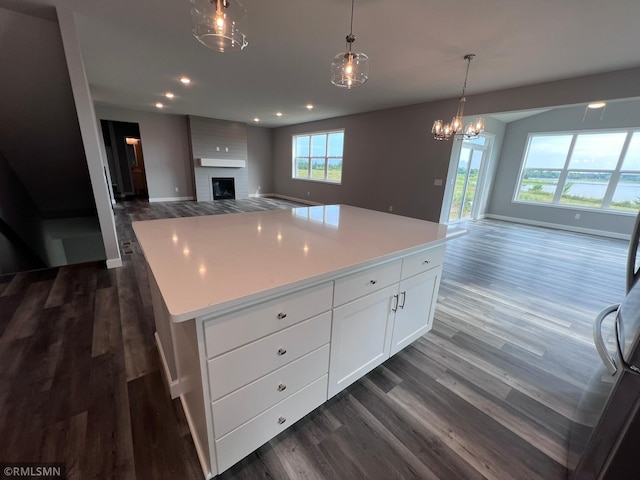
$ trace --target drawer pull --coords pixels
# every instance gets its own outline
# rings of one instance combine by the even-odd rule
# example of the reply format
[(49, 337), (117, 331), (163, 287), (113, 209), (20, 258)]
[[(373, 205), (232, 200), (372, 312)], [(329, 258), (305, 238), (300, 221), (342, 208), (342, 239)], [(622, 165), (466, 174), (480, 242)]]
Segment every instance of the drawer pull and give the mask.
[(285, 423), (286, 422), (286, 418), (281, 416), (278, 420), (278, 424), (280, 424), (280, 425)]
[(377, 282), (377, 280), (370, 280), (370, 281), (369, 283), (373, 285), (375, 285)]
[(402, 297), (402, 301), (401, 302), (398, 306), (398, 308), (404, 309), (406, 298), (406, 291), (405, 291), (400, 292), (400, 293)]
[(430, 260), (425, 260), (424, 259), (423, 264), (429, 264), (430, 262)]
[(280, 392), (284, 391), (287, 388), (286, 385), (285, 385), (281, 383), (281, 384), (278, 385), (277, 390)]
[(287, 314), (281, 312), (277, 314), (277, 318), (279, 319), (283, 319), (286, 318)]
[(282, 356), (287, 353), (287, 350), (283, 348), (279, 348), (277, 352), (278, 355), (281, 356)]

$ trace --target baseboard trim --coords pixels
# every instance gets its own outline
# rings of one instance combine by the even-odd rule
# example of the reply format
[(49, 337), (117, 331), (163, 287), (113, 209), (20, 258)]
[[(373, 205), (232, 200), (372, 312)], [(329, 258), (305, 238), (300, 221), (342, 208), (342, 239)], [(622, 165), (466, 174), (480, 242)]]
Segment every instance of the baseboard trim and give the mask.
[(506, 216), (492, 214), (488, 214), (484, 216), (486, 218), (528, 225), (549, 228), (577, 233), (580, 233), (623, 240), (630, 240), (630, 235), (594, 229), (583, 228), (579, 227), (552, 223)]
[(172, 399), (178, 398), (182, 394), (180, 382), (179, 380), (172, 380), (171, 375), (169, 368), (159, 336), (157, 332), (154, 332), (154, 337), (160, 358), (161, 360), (163, 377), (164, 377)]
[[(213, 478), (212, 473), (207, 465), (207, 458), (200, 442), (197, 435), (192, 434), (191, 435), (196, 451), (204, 476), (208, 480)], [(191, 432), (196, 432), (195, 426), (189, 409), (186, 401), (184, 400), (183, 395), (180, 395), (181, 402), (190, 431)]]
[(189, 196), (185, 197), (161, 197), (149, 198), (148, 202), (152, 203), (161, 202), (184, 201), (189, 201), (194, 200), (194, 196)]
[(106, 267), (109, 269), (122, 267), (123, 263), (121, 258), (117, 257), (119, 258), (107, 259), (106, 262)]

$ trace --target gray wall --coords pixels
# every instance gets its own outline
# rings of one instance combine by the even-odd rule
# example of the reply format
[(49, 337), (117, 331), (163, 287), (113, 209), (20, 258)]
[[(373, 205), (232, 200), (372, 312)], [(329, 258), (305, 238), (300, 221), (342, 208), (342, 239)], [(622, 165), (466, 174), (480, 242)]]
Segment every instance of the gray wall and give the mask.
[[(429, 133), (430, 123), (441, 112), (430, 106), (442, 106), (440, 102), (342, 117), (281, 128), (274, 130), (274, 187), (278, 194), (326, 204), (337, 203), (348, 204), (387, 212), (392, 205), (394, 213), (434, 221), (439, 220), (441, 206), (451, 147), (451, 143), (434, 141)], [(342, 184), (338, 185), (291, 178), (292, 168), (292, 138), (293, 134), (345, 128)], [(443, 179), (443, 186), (434, 186), (434, 179)], [(452, 110), (456, 106), (448, 102)]]
[(0, 97), (0, 149), (28, 191), (39, 211), (47, 217), (66, 216), (78, 213), (82, 215), (91, 214), (95, 208), (87, 166), (58, 23), (0, 8), (0, 63), (3, 67), (3, 73), (0, 77), (0, 90), (4, 93)]
[(273, 180), (272, 141), (272, 129), (252, 126), (247, 125), (247, 150), (248, 172), (248, 189), (250, 195), (274, 193)]
[[(614, 128), (640, 127), (640, 101), (609, 102), (600, 121), (601, 111), (589, 111), (583, 123), (585, 111), (584, 105), (557, 109), (513, 122), (508, 124), (488, 213), (493, 216), (524, 220), (534, 223), (546, 223), (570, 226), (576, 230), (591, 230), (625, 234), (630, 234), (632, 215), (628, 213), (620, 213), (602, 212), (578, 207), (562, 206), (533, 205), (512, 202), (519, 176), (521, 163), (527, 143), (528, 134), (536, 132), (557, 132)], [(575, 213), (580, 213), (580, 219), (575, 218)]]
[[(436, 118), (449, 119), (455, 111), (457, 99), (441, 101), (325, 120), (275, 129), (273, 138), (274, 186), (276, 192), (283, 195), (325, 203), (344, 203), (385, 211), (393, 204), (394, 213), (435, 221), (439, 221), (445, 186), (433, 186), (434, 179), (446, 179), (450, 161), (452, 142), (440, 142), (433, 140), (429, 129)], [(590, 101), (640, 97), (640, 68), (621, 71), (468, 96), (465, 114), (471, 116), (572, 104)], [(340, 128), (345, 128), (343, 185), (334, 185), (291, 179), (291, 134)], [(493, 185), (502, 184), (506, 179), (497, 176)]]
[[(95, 104), (95, 108), (97, 120), (110, 120), (137, 123), (139, 124), (150, 201), (162, 201), (186, 199), (193, 199), (193, 173), (189, 148), (187, 128), (187, 118), (183, 116), (139, 111)], [(103, 152), (103, 158), (106, 158), (106, 152)]]
[[(111, 120), (138, 123), (140, 129), (150, 201), (167, 200), (195, 199), (194, 172), (195, 166), (192, 161), (188, 123), (188, 117), (184, 116), (139, 111), (97, 104), (95, 106), (97, 119)], [(250, 194), (274, 192), (273, 181), (272, 146), (272, 129), (239, 124), (246, 128), (246, 145), (245, 156), (247, 163), (246, 191)], [(202, 119), (214, 123), (227, 122), (214, 119)], [(174, 191), (177, 186), (180, 192)]]

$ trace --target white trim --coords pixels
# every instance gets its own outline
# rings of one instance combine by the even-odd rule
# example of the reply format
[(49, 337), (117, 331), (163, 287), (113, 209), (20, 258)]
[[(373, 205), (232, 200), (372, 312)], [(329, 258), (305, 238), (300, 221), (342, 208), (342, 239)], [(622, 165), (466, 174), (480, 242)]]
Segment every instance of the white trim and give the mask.
[[(212, 472), (208, 471), (206, 459), (202, 446), (199, 441), (198, 436), (192, 434), (191, 436), (194, 443), (200, 464), (204, 475), (207, 480), (213, 478)], [(191, 432), (197, 432), (193, 423), (191, 414), (186, 401), (181, 393), (180, 398), (181, 402), (190, 431)]]
[(217, 167), (238, 168), (242, 168), (246, 167), (246, 160), (228, 159), (220, 159), (200, 158), (199, 161), (201, 167)]
[(178, 398), (183, 393), (180, 388), (181, 382), (178, 380), (172, 380), (171, 375), (169, 368), (163, 348), (158, 333), (154, 331), (154, 337), (156, 344), (163, 368), (164, 377), (166, 382), (172, 399)]
[(282, 199), (300, 203), (312, 206), (321, 206), (325, 204), (320, 203), (289, 196), (275, 193), (263, 193), (261, 194), (251, 194), (250, 197), (255, 197), (278, 198)]
[(106, 267), (109, 269), (116, 268), (124, 266), (122, 260), (119, 256), (118, 258), (108, 259), (106, 261)]
[(630, 235), (593, 229), (584, 228), (552, 223), (506, 216), (491, 214), (487, 214), (485, 218), (500, 220), (510, 222), (555, 229), (598, 236), (617, 239), (626, 240), (630, 240)]
[(165, 197), (149, 198), (149, 203), (160, 202), (184, 201), (189, 201), (194, 200), (194, 196), (189, 196), (187, 197)]

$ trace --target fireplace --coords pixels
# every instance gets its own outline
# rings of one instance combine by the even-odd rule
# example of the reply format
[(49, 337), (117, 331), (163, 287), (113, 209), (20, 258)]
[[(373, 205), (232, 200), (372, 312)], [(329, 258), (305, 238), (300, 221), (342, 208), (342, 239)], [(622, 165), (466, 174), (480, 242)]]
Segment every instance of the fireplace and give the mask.
[(234, 178), (228, 177), (212, 177), (212, 183), (213, 199), (216, 200), (235, 199), (235, 183)]

